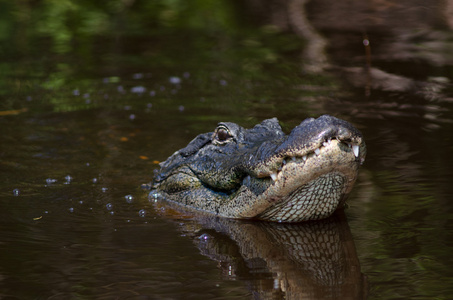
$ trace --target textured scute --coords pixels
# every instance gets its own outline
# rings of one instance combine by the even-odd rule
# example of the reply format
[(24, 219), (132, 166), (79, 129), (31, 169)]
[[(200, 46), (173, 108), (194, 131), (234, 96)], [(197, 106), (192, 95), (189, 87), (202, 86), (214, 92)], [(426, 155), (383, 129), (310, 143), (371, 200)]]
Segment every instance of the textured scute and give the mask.
[(349, 123), (331, 116), (324, 115), (316, 119), (306, 119), (293, 129), (289, 135), (285, 135), (276, 118), (266, 120), (250, 129), (246, 129), (234, 123), (228, 122), (220, 123), (215, 131), (198, 135), (184, 148), (176, 152), (160, 165), (160, 170), (156, 170), (152, 186), (154, 195), (158, 194), (170, 201), (181, 204), (189, 208), (231, 218), (255, 218), (272, 221), (295, 222), (325, 218), (341, 206), (345, 197), (350, 191), (356, 179), (359, 165), (365, 160), (366, 148), (361, 133)]
[(274, 221), (298, 222), (303, 221), (323, 219), (331, 215), (338, 207), (342, 199), (341, 197), (344, 193), (345, 179), (342, 174), (334, 173), (329, 173), (318, 178), (300, 187), (278, 203), (265, 211), (256, 218), (260, 219)]

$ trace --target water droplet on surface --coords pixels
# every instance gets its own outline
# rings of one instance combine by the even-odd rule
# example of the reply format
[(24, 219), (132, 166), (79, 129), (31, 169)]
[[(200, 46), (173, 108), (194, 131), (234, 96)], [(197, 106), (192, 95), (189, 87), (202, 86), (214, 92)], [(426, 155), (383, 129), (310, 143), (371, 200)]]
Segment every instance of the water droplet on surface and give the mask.
[(79, 90), (77, 89), (75, 90), (73, 90), (73, 95), (75, 96), (79, 96), (80, 94)]
[(183, 112), (185, 108), (185, 107), (181, 105), (181, 106), (178, 107), (178, 110), (181, 112)]
[(134, 198), (132, 195), (127, 195), (125, 196), (126, 202), (131, 203), (133, 202)]
[(141, 209), (138, 213), (140, 217), (145, 217), (146, 213), (147, 212), (143, 209)]
[(225, 86), (227, 85), (227, 81), (222, 79), (222, 80), (219, 81), (220, 85)]
[(129, 117), (130, 120), (134, 120), (136, 118), (135, 114), (131, 114)]
[(53, 183), (57, 182), (57, 180), (52, 178), (48, 178), (47, 177), (46, 182), (48, 185)]
[(149, 94), (152, 98), (153, 97), (157, 94), (156, 93), (153, 89), (153, 91), (150, 91)]
[(275, 290), (279, 290), (280, 288), (280, 283), (278, 279), (274, 279), (274, 288)]
[(97, 183), (98, 181), (98, 179), (97, 178), (93, 178), (92, 181), (93, 183)]
[(174, 76), (169, 78), (169, 82), (173, 84), (177, 84), (181, 83), (181, 79), (178, 77)]
[(18, 189), (14, 189), (13, 192), (14, 197), (15, 196), (19, 196), (20, 194), (20, 190)]
[(72, 207), (67, 210), (71, 213), (75, 212), (74, 211), (74, 208)]
[(101, 191), (105, 193), (107, 190), (108, 192), (108, 188), (107, 187), (103, 187), (102, 186)]
[(203, 241), (205, 241), (209, 239), (211, 237), (207, 234), (203, 234), (201, 235), (197, 238)]
[(161, 194), (155, 190), (151, 190), (153, 191), (150, 191), (149, 196), (149, 198), (153, 198), (149, 200), (155, 200), (156, 202), (158, 198), (159, 199), (161, 196)]
[(142, 86), (136, 86), (131, 88), (131, 92), (137, 94), (143, 94), (146, 90), (146, 88)]
[(69, 175), (67, 175), (66, 177), (65, 175), (65, 180), (66, 180), (65, 184), (67, 184), (71, 183), (71, 182), (73, 179), (73, 177)]
[(107, 203), (106, 205), (106, 209), (108, 210), (112, 210), (113, 209), (113, 205), (111, 203)]

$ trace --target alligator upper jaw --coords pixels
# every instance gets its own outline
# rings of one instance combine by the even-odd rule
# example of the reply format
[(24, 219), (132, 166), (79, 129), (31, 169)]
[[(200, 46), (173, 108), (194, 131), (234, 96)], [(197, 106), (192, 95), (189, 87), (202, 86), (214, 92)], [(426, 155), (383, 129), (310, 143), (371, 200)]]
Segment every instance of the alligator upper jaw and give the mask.
[(351, 177), (355, 177), (354, 173), (357, 172), (358, 166), (364, 162), (366, 154), (366, 148), (364, 142), (360, 141), (360, 144), (354, 144), (349, 141), (344, 141), (334, 138), (320, 144), (296, 153), (292, 153), (278, 157), (275, 157), (271, 160), (263, 162), (261, 166), (247, 171), (248, 175), (244, 179), (243, 184), (248, 184), (252, 179), (256, 185), (256, 180), (264, 180), (271, 179), (268, 183), (269, 186), (280, 181), (292, 177), (300, 185), (308, 182), (314, 179), (321, 174), (336, 171), (343, 173)]
[(338, 157), (330, 157), (332, 168), (341, 167), (341, 164), (345, 164), (346, 160), (351, 163), (363, 164), (366, 153), (366, 148), (363, 142), (359, 144), (349, 141), (345, 141), (335, 138), (330, 138), (318, 145), (312, 145), (312, 147), (294, 153), (294, 152), (281, 156), (277, 156), (262, 165), (269, 165), (269, 168), (256, 169), (252, 171), (256, 177), (260, 178), (265, 177), (269, 177), (274, 181), (276, 181), (279, 175), (286, 166), (288, 164), (294, 163), (303, 164), (310, 160), (323, 160), (324, 150), (332, 148), (337, 148), (338, 151), (334, 151)]
[(274, 151), (274, 155), (262, 159), (258, 153), (255, 157), (250, 155), (248, 160), (243, 163), (242, 170), (249, 175), (256, 178), (264, 178), (269, 177), (275, 182), (279, 175), (286, 165), (292, 163), (305, 164), (308, 160), (319, 161), (325, 159), (322, 153), (324, 149), (335, 148), (336, 157), (330, 157), (330, 165), (334, 168), (343, 164), (347, 161), (347, 165), (354, 164), (360, 165), (364, 162), (366, 154), (366, 146), (360, 136), (354, 136), (353, 138), (343, 139), (337, 136), (319, 137), (317, 142), (313, 142), (309, 144), (296, 148), (289, 148), (286, 152), (281, 149)]
[(357, 161), (363, 163), (366, 152), (366, 147), (360, 132), (349, 123), (331, 116), (325, 115), (315, 119), (307, 119), (293, 129), (290, 134), (277, 142), (270, 141), (266, 141), (258, 148), (256, 152), (245, 157), (241, 165), (244, 172), (254, 177), (260, 178), (267, 177), (275, 179), (279, 172), (287, 162), (301, 159), (305, 162), (310, 155), (319, 155), (322, 148), (332, 146), (332, 141), (336, 141), (347, 146), (346, 152), (351, 152)]

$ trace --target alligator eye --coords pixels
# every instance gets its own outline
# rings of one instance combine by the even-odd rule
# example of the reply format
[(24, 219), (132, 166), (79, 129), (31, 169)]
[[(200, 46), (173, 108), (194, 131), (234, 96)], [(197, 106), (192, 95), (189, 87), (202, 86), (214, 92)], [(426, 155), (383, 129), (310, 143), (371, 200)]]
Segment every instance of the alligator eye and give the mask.
[(229, 138), (231, 137), (231, 136), (228, 131), (222, 128), (217, 131), (217, 139), (220, 141), (225, 141)]
[(222, 126), (223, 127), (218, 127), (215, 132), (214, 137), (215, 141), (221, 144), (227, 142), (230, 138), (231, 140), (232, 136), (227, 128)]

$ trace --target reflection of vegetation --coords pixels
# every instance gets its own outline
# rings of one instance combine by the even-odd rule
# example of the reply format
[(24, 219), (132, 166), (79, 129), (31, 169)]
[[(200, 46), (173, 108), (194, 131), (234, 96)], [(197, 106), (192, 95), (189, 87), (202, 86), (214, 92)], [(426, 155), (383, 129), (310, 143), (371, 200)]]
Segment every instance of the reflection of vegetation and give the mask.
[(238, 10), (244, 9), (234, 5), (232, 1), (212, 0), (182, 1), (174, 0), (147, 1), (116, 0), (101, 2), (61, 0), (47, 0), (37, 3), (30, 1), (10, 1), (2, 0), (0, 3), (1, 7), (0, 40), (7, 41), (16, 38), (23, 42), (27, 42), (27, 38), (50, 38), (53, 44), (52, 50), (57, 53), (66, 53), (72, 50), (79, 43), (96, 36), (118, 36), (118, 34), (149, 36), (150, 33), (168, 33), (175, 30), (196, 31), (213, 36), (220, 35), (227, 36), (240, 33), (246, 24), (238, 18)]
[(87, 2), (83, 5), (75, 3), (69, 0), (49, 0), (44, 2), (38, 14), (40, 18), (32, 21), (36, 24), (36, 34), (45, 37), (51, 37), (53, 41), (53, 50), (57, 53), (65, 53), (70, 51), (72, 42), (77, 38), (82, 39), (91, 35), (102, 34), (109, 30), (109, 17), (106, 11), (92, 6), (90, 7)]
[[(219, 97), (219, 85), (226, 104), (220, 109), (247, 109), (244, 100), (259, 111), (261, 107), (272, 107), (290, 94), (302, 94), (301, 90), (281, 90), (283, 86), (295, 86), (312, 79), (302, 79), (299, 75), (298, 52), (301, 46), (300, 40), (289, 34), (280, 32), (273, 26), (255, 27), (243, 17), (245, 9), (240, 3), (223, 0), (200, 0), (192, 1), (170, 0), (151, 1), (115, 0), (102, 2), (59, 0), (45, 0), (40, 2), (0, 0), (0, 38), (4, 45), (0, 50), (3, 56), (9, 58), (9, 62), (1, 64), (0, 87), (4, 96), (17, 100), (8, 102), (3, 101), (0, 110), (17, 109), (31, 103), (22, 101), (30, 95), (47, 105), (51, 104), (56, 111), (78, 110), (112, 104), (112, 92), (122, 86), (127, 93), (120, 94), (123, 100), (132, 98), (127, 92), (135, 85), (142, 85), (148, 92), (165, 88), (169, 77), (189, 72), (191, 77), (184, 84), (190, 83), (190, 95), (177, 94), (180, 100), (187, 98), (185, 105), (193, 104), (194, 93), (204, 98)], [(152, 73), (152, 83), (147, 79), (131, 80), (133, 73)], [(167, 101), (174, 96), (168, 90), (158, 93), (158, 100)], [(102, 83), (102, 78), (114, 76), (119, 80), (107, 86)], [(74, 90), (80, 90), (81, 97), (73, 97)], [(288, 102), (287, 112), (295, 112)], [(81, 96), (90, 94), (89, 100)], [(301, 103), (293, 103), (300, 107)]]

